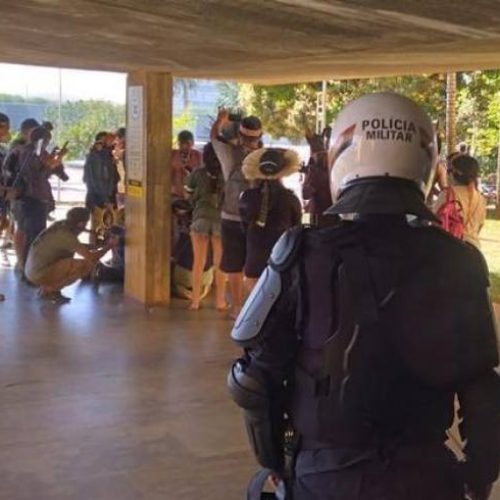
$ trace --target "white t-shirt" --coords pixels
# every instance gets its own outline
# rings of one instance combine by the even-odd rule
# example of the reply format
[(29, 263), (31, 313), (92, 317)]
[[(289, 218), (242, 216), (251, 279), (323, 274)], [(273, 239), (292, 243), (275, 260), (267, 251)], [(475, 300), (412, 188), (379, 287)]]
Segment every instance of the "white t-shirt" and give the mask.
[[(460, 203), (463, 211), (462, 215), (464, 223), (464, 240), (480, 248), (480, 243), (479, 234), (484, 224), (486, 217), (486, 202), (483, 196), (475, 189), (470, 192), (467, 186), (456, 185), (451, 187), (455, 193), (455, 197)], [(439, 196), (436, 203), (436, 212), (446, 201), (446, 191), (442, 191)]]

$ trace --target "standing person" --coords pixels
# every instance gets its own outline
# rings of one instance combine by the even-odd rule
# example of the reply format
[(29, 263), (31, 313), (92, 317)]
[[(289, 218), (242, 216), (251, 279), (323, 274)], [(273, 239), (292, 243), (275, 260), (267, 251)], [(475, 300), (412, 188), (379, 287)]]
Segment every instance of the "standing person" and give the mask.
[[(283, 477), (294, 500), (461, 500), (467, 495), (474, 500), (486, 500), (499, 470), (499, 443), (500, 383), (495, 368), (498, 358), (495, 324), (488, 295), (488, 272), (480, 252), (428, 224), (409, 225), (407, 214), (427, 222), (435, 217), (424, 203), (434, 175), (436, 152), (432, 124), (425, 112), (409, 99), (390, 92), (367, 95), (349, 103), (339, 115), (334, 127), (329, 161), (334, 214), (354, 216), (354, 220), (318, 229), (296, 229), (287, 233), (274, 248), (268, 269), (256, 286), (231, 335), (244, 351), (231, 369), (228, 381), (233, 399), (243, 408), (249, 436), (259, 463), (270, 470), (275, 484)], [(462, 436), (467, 441), (464, 450), (467, 461), (459, 464), (445, 446), (446, 432), (453, 422), (455, 394), (460, 402)]]
[(41, 126), (37, 120), (33, 118), (27, 118), (22, 122), (20, 126), (19, 133), (16, 137), (11, 144), (11, 150), (19, 146), (23, 146), (29, 143), (31, 132), (37, 127)]
[(304, 200), (308, 201), (308, 211), (310, 215), (312, 225), (320, 225), (324, 222), (326, 218), (323, 214), (332, 204), (332, 200), (329, 185), (328, 160), (328, 153), (331, 131), (331, 127), (326, 127), (321, 134), (314, 134), (309, 131), (306, 132), (306, 138), (309, 144), (310, 150), (310, 158), (302, 188), (302, 193)]
[(196, 169), (200, 167), (202, 163), (202, 155), (198, 150), (194, 149), (194, 136), (189, 130), (183, 130), (178, 134), (177, 139), (178, 148), (172, 151), (172, 183), (171, 181), (173, 197), (183, 198), (185, 182), (187, 176)]
[(244, 177), (241, 169), (243, 160), (247, 155), (261, 147), (262, 127), (260, 120), (254, 116), (245, 117), (239, 123), (236, 136), (228, 140), (222, 135), (223, 131), (238, 122), (231, 122), (229, 112), (221, 108), (211, 130), (211, 140), (215, 151), (220, 161), (225, 181), (224, 196), (221, 217), (221, 231), (223, 251), (221, 269), (228, 274), (229, 287), (231, 298), (231, 317), (236, 318), (241, 308), (243, 302), (244, 288), (243, 273), (246, 257), (246, 235), (241, 224), (241, 217), (239, 211), (239, 200), (242, 192), (248, 188), (248, 183)]
[(292, 150), (273, 148), (266, 149), (262, 148), (248, 155), (243, 162), (243, 173), (248, 181), (252, 182), (255, 187), (245, 190), (240, 199), (240, 213), (246, 229), (247, 250), (245, 264), (245, 274), (250, 292), (265, 269), (273, 247), (284, 232), (301, 223), (302, 211), (300, 201), (294, 193), (283, 186), (282, 179), (298, 171), (300, 167), (300, 159), (296, 152)]
[[(65, 220), (56, 222), (38, 236), (31, 247), (28, 256), (26, 264), (26, 274), (28, 279), (39, 288), (40, 297), (58, 304), (68, 303), (71, 299), (62, 295), (61, 290), (74, 282), (87, 276), (102, 257), (118, 244), (118, 238), (109, 238), (106, 245), (94, 250), (79, 242), (78, 237), (85, 229), (90, 217), (90, 212), (85, 208), (77, 207), (69, 210)], [(73, 258), (75, 253), (84, 258), (80, 259)]]
[(126, 127), (121, 127), (116, 131), (113, 146), (113, 156), (119, 180), (117, 187), (117, 206), (120, 208), (124, 206), (126, 193), (126, 166), (125, 162), (126, 142)]
[(114, 208), (116, 205), (116, 197), (119, 178), (112, 152), (114, 136), (106, 132), (100, 132), (95, 136), (95, 141), (86, 159), (84, 166), (84, 173), (83, 180), (87, 187), (86, 206), (91, 211), (91, 236), (90, 240), (91, 244), (95, 244), (97, 240), (97, 230), (102, 220), (104, 211), (108, 208)]
[[(4, 186), (11, 188), (18, 174), (20, 167), (20, 156), (23, 146), (28, 144), (32, 131), (41, 125), (34, 118), (28, 118), (21, 123), (19, 136), (11, 143), (9, 151), (2, 165), (2, 177)], [(14, 241), (14, 246), (17, 260), (16, 269), (20, 271), (24, 268), (24, 264), (26, 241), (26, 236), (24, 226), (22, 203), (16, 196), (12, 190), (7, 197), (9, 198), (10, 212), (15, 222)]]
[(486, 217), (486, 202), (484, 198), (477, 188), (479, 176), (479, 165), (476, 159), (466, 154), (457, 154), (450, 159), (449, 164), (452, 181), (452, 185), (441, 192), (436, 202), (435, 211), (439, 215), (445, 205), (450, 201), (457, 204), (459, 213), (463, 227), (463, 239), (480, 249), (480, 242), (479, 235), (484, 225)]
[(22, 257), (24, 265), (30, 247), (34, 240), (46, 227), (48, 214), (53, 198), (49, 178), (55, 171), (61, 168), (62, 164), (59, 157), (50, 155), (47, 151), (47, 147), (51, 139), (51, 134), (46, 128), (39, 126), (31, 132), (28, 144), (21, 146), (19, 157), (19, 169), (12, 186), (18, 197), (15, 205), (19, 204), (23, 223), (21, 227), (25, 234), (25, 244)]
[[(7, 235), (2, 245), (2, 249), (6, 249), (11, 244), (8, 238), (8, 232), (10, 228), (9, 213), (9, 202), (7, 199), (7, 192), (1, 189), (4, 185), (0, 175), (0, 238), (6, 231)], [(8, 116), (0, 112), (0, 169), (8, 153), (7, 145), (10, 140), (10, 121)], [(5, 300), (5, 296), (0, 293), (0, 301)]]
[(10, 130), (10, 120), (8, 116), (4, 113), (0, 113), (0, 167), (2, 166), (8, 152), (8, 145), (10, 141), (11, 137)]
[(193, 250), (192, 291), (192, 300), (190, 310), (198, 310), (200, 305), (202, 286), (202, 279), (208, 255), (209, 244), (211, 243), (215, 270), (216, 296), (216, 308), (221, 311), (226, 310), (225, 293), (225, 276), (220, 267), (222, 252), (220, 219), (221, 205), (223, 193), (223, 181), (221, 167), (212, 145), (208, 142), (203, 151), (203, 161), (204, 167), (195, 170), (186, 178), (185, 189), (193, 204), (192, 222), (190, 231)]
[[(8, 116), (3, 113), (0, 113), (0, 169), (8, 153), (8, 144), (10, 141), (10, 121)], [(0, 237), (2, 236), (4, 231), (8, 230), (9, 226), (9, 202), (7, 199), (7, 191), (2, 189), (4, 183), (0, 175)]]

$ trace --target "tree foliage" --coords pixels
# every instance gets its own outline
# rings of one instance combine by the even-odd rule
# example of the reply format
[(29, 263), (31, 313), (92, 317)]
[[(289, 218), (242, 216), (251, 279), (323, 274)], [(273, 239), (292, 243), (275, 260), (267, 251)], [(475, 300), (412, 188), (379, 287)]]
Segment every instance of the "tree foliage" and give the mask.
[(0, 102), (7, 103), (23, 103), (40, 104), (49, 103), (50, 100), (43, 98), (38, 97), (34, 97), (26, 98), (19, 95), (11, 94), (0, 93)]
[(198, 85), (197, 80), (193, 79), (181, 78), (174, 78), (173, 83), (173, 87), (174, 95), (178, 95), (181, 96), (183, 104), (183, 109), (186, 111), (190, 103), (190, 93), (196, 89)]
[(469, 145), (472, 154), (481, 159), (483, 173), (492, 173), (496, 170), (499, 139), (500, 115), (500, 71), (496, 70), (480, 71), (463, 74), (458, 96), (458, 106), (457, 131), (459, 139)]
[(217, 83), (218, 98), (217, 102), (217, 106), (218, 106), (230, 109), (238, 108), (240, 105), (240, 87), (237, 82), (227, 81), (222, 81)]
[(118, 128), (125, 125), (125, 106), (105, 101), (89, 100), (85, 101), (68, 101), (61, 104), (61, 125), (59, 129), (59, 107), (57, 103), (50, 104), (46, 112), (46, 119), (52, 122), (55, 127), (53, 134), (54, 138), (58, 141), (60, 146), (68, 140), (69, 147), (68, 159), (80, 159), (84, 157), (93, 143), (96, 134), (101, 131), (114, 131)]
[[(300, 141), (304, 136), (304, 132), (306, 128), (314, 129), (316, 120), (316, 104), (321, 88), (321, 83), (312, 83), (289, 85), (264, 86), (258, 85), (242, 85), (240, 92), (241, 103), (248, 113), (256, 114), (262, 119), (266, 132), (275, 138), (285, 137), (293, 141)], [(327, 109), (327, 121), (332, 122), (346, 103), (364, 94), (379, 91), (393, 91), (401, 93), (413, 99), (424, 107), (436, 121), (444, 121), (445, 105), (445, 90), (443, 78), (438, 75), (421, 75), (373, 79), (360, 79), (328, 82), (326, 99)]]
[[(494, 172), (496, 168), (500, 121), (500, 70), (458, 73), (458, 111), (457, 136), (458, 142), (464, 142), (470, 147), (471, 153), (480, 158), (484, 173)], [(239, 95), (240, 103), (247, 113), (255, 114), (261, 118), (266, 132), (276, 139), (283, 137), (295, 142), (302, 141), (306, 127), (315, 129), (317, 96), (321, 89), (320, 82), (303, 84), (267, 86), (257, 85), (241, 85)], [(446, 75), (438, 74), (412, 75), (372, 79), (334, 80), (328, 82), (326, 101), (327, 107), (327, 122), (333, 122), (341, 109), (350, 101), (364, 94), (379, 91), (391, 91), (403, 94), (414, 100), (424, 108), (436, 124), (441, 135), (445, 133), (446, 95)]]
[(189, 107), (181, 113), (173, 118), (173, 144), (176, 145), (177, 135), (181, 130), (193, 130), (196, 124), (195, 119)]

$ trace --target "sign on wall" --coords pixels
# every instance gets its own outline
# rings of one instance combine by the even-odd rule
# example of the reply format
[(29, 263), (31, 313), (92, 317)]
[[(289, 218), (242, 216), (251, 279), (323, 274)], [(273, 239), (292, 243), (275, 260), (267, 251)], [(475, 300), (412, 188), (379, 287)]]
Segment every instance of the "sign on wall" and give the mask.
[(141, 197), (143, 193), (143, 180), (145, 156), (144, 139), (144, 120), (143, 97), (143, 86), (128, 86), (127, 127), (126, 158), (128, 182), (127, 189), (127, 195), (135, 197)]

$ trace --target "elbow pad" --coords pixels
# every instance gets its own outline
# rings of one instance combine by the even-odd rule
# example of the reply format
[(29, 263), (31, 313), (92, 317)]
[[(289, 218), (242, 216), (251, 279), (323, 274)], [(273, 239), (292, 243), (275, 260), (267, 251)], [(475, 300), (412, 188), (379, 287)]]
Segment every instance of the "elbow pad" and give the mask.
[(249, 440), (254, 453), (260, 465), (277, 472), (282, 472), (284, 461), (284, 422), (283, 415), (278, 411), (273, 411), (273, 406), (269, 398), (267, 388), (258, 380), (245, 373), (245, 364), (243, 360), (237, 360), (231, 369), (228, 378), (228, 386), (232, 399), (243, 409), (246, 429)]
[(246, 348), (252, 347), (258, 344), (263, 327), (271, 311), (283, 292), (282, 273), (290, 269), (295, 262), (301, 247), (302, 237), (304, 229), (299, 226), (292, 229), (283, 234), (276, 244), (272, 252), (268, 266), (260, 278), (246, 302), (236, 322), (231, 334), (232, 339), (241, 347)]

